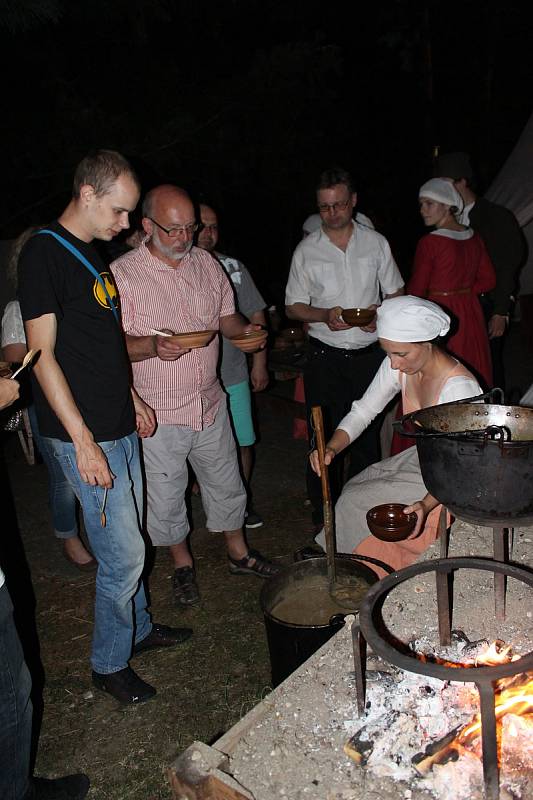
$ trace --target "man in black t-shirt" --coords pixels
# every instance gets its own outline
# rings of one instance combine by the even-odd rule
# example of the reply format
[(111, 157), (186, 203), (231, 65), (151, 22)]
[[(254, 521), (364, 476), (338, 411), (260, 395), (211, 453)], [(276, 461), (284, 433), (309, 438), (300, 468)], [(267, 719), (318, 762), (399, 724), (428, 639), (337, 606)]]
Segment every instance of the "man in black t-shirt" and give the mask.
[(144, 545), (139, 526), (142, 515), (142, 481), (137, 437), (151, 436), (155, 427), (155, 415), (130, 386), (129, 364), (119, 320), (117, 291), (111, 274), (104, 266), (91, 242), (95, 239), (109, 241), (129, 224), (128, 216), (136, 206), (139, 196), (139, 183), (129, 163), (117, 152), (101, 150), (85, 158), (76, 169), (72, 199), (58, 221), (34, 236), (21, 252), (19, 272), (19, 295), (29, 348), (42, 351), (35, 367), (35, 401), (39, 427), (81, 503), (90, 546), (99, 564), (96, 580), (95, 620), (91, 659), (94, 684), (123, 702), (134, 703), (149, 699), (156, 692), (127, 665), (132, 654), (157, 647), (176, 645), (189, 637), (193, 631), (152, 624), (146, 608), (146, 598), (140, 578), (144, 562)]

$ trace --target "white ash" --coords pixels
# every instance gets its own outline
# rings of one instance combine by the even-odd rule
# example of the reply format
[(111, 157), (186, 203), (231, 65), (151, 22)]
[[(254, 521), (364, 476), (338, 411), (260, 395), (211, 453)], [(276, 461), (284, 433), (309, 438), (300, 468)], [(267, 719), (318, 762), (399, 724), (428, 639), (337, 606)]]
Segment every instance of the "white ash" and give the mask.
[[(467, 722), (477, 709), (477, 690), (473, 684), (451, 684), (400, 671), (369, 654), (368, 667), (374, 671), (367, 682), (367, 699), (371, 704), (366, 716), (360, 719), (357, 715), (351, 636), (348, 624), (310, 660), (296, 678), (292, 676), (265, 700), (270, 710), (248, 730), (231, 755), (231, 773), (259, 800), (285, 797), (291, 800), (416, 800), (431, 798), (451, 800), (483, 800), (482, 766), (480, 760), (466, 754), (457, 761), (434, 767), (426, 779), (419, 776), (410, 762), (411, 755), (423, 751), (428, 743), (439, 739), (461, 722)], [(494, 599), (491, 573), (467, 570), (456, 573), (454, 584), (454, 611), (452, 627), (463, 630), (470, 641), (501, 639), (512, 644), (517, 655), (533, 650), (533, 590), (515, 580), (508, 580), (506, 621), (498, 624), (494, 617)], [(434, 574), (426, 574), (396, 587), (384, 604), (384, 620), (396, 637), (404, 643), (417, 642), (415, 648), (447, 657), (439, 642)], [(505, 758), (500, 800), (533, 800), (532, 743), (529, 733), (518, 749), (529, 755), (520, 769), (515, 769), (515, 762)], [(456, 522), (451, 537), (450, 556), (473, 555), (492, 556), (492, 530)], [(381, 722), (368, 765), (359, 768), (343, 751), (343, 746), (352, 735), (381, 716)], [(515, 532), (514, 562), (531, 563), (531, 546), (525, 539), (532, 538), (533, 528)], [(440, 558), (438, 543), (428, 550), (423, 558)], [(450, 651), (460, 658), (461, 640), (457, 640)], [(385, 752), (381, 737), (388, 741), (393, 755)], [(380, 681), (385, 699), (380, 699)]]

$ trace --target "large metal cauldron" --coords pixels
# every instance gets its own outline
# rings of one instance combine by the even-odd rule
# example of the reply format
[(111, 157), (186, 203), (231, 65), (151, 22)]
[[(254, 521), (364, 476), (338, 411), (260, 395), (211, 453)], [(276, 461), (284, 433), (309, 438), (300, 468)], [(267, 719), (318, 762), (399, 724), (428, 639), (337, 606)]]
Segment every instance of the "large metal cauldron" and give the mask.
[(527, 525), (533, 524), (533, 408), (490, 403), (499, 389), (486, 395), (427, 408), (404, 416), (395, 426), (401, 434), (415, 437), (423, 480), (429, 492), (458, 516), (466, 520), (496, 526), (512, 522)]

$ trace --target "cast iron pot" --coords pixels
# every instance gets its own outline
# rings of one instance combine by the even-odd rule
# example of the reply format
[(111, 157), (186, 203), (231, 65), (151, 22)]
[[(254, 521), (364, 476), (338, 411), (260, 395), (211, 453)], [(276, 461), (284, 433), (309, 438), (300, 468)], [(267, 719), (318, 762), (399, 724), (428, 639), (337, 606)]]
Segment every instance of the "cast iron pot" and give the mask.
[[(327, 624), (311, 624), (304, 625), (285, 622), (275, 616), (272, 612), (282, 595), (290, 594), (292, 587), (297, 588), (301, 581), (317, 576), (322, 577), (327, 582), (327, 565), (325, 557), (317, 557), (291, 564), (275, 576), (264, 583), (260, 596), (260, 602), (264, 617), (270, 658), (273, 687), (277, 686), (302, 664), (343, 626), (345, 615), (357, 612), (358, 608), (333, 615)], [(345, 554), (337, 554), (335, 558), (336, 573), (341, 582), (343, 576), (355, 577), (368, 588), (379, 580), (377, 575), (368, 567), (352, 556)], [(390, 571), (387, 565), (377, 562), (381, 566)], [(364, 559), (373, 563), (374, 559)]]
[(431, 407), (407, 414), (393, 425), (401, 434), (415, 438), (423, 480), (429, 492), (457, 516), (471, 522), (502, 527), (513, 522), (524, 526), (533, 524), (533, 409), (486, 402), (493, 400), (501, 390), (495, 390), (485, 395)]

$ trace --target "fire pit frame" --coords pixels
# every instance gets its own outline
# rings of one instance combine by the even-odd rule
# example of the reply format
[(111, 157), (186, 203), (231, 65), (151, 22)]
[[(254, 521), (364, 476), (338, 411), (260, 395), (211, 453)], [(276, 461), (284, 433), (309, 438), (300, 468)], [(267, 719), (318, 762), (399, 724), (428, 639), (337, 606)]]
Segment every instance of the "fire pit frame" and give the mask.
[[(493, 535), (493, 560), (508, 564), (511, 557), (513, 546), (513, 536), (514, 532), (513, 521), (509, 520), (505, 526), (500, 525), (492, 527)], [(506, 586), (506, 574), (494, 573), (495, 614), (497, 622), (503, 622), (505, 618)], [(438, 525), (438, 537), (440, 541), (440, 559), (448, 558), (448, 552), (451, 529), (447, 524), (447, 514), (451, 512), (443, 505), (440, 513)], [(451, 514), (455, 519), (464, 521), (484, 527), (486, 526), (486, 521), (469, 519), (456, 514)]]
[(453, 596), (451, 581), (452, 573), (460, 569), (478, 570), (491, 572), (498, 576), (514, 578), (533, 588), (533, 573), (515, 565), (471, 556), (427, 561), (407, 567), (388, 576), (370, 588), (360, 606), (358, 618), (352, 625), (352, 636), (358, 712), (360, 716), (364, 713), (366, 698), (366, 649), (368, 643), (381, 658), (404, 670), (446, 681), (475, 682), (480, 699), (482, 754), (485, 793), (487, 800), (499, 800), (499, 774), (497, 752), (497, 733), (495, 709), (495, 684), (497, 680), (533, 670), (533, 650), (514, 661), (500, 665), (492, 666), (451, 668), (444, 665), (420, 660), (387, 629), (381, 612), (388, 594), (399, 584), (426, 573), (435, 571), (440, 644), (444, 646), (450, 643)]

